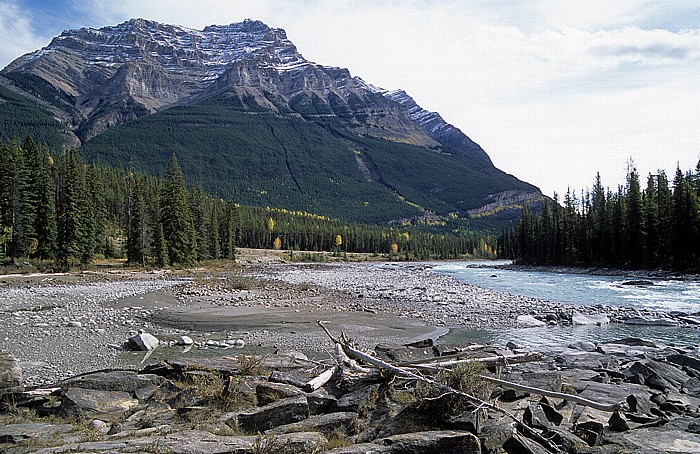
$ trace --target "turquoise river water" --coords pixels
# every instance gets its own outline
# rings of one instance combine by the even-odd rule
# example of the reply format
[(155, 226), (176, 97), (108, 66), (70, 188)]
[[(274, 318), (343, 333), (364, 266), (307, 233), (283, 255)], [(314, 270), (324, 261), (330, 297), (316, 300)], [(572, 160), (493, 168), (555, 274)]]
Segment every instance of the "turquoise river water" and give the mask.
[[(495, 290), (558, 302), (580, 305), (597, 305), (631, 307), (640, 309), (661, 310), (666, 312), (679, 311), (692, 314), (700, 311), (700, 281), (665, 278), (650, 278), (654, 285), (642, 286), (621, 285), (625, 281), (631, 279), (620, 276), (565, 273), (500, 269), (494, 267), (507, 262), (451, 262), (436, 265), (433, 271), (450, 275), (464, 282)], [(700, 344), (700, 329), (693, 327), (665, 327), (633, 326), (621, 324), (611, 324), (600, 326), (578, 326), (572, 327), (554, 326), (490, 330), (474, 330), (454, 329), (440, 341), (447, 343), (478, 342), (493, 342), (499, 344), (512, 341), (524, 346), (535, 348), (566, 344), (580, 340), (604, 342), (626, 337), (640, 337), (669, 344), (687, 346)]]

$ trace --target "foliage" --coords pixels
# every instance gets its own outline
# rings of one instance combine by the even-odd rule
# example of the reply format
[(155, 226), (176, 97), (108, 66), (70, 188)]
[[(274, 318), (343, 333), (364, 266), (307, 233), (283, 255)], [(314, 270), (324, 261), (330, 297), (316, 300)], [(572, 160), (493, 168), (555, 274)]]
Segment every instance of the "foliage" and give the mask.
[[(87, 141), (81, 149), (87, 158), (113, 165), (130, 165), (139, 170), (158, 173), (163, 171), (171, 154), (176, 153), (188, 181), (200, 182), (204, 191), (248, 205), (273, 206), (370, 223), (379, 223), (420, 215), (426, 210), (445, 215), (451, 212), (464, 212), (485, 205), (488, 195), (511, 189), (534, 191), (533, 187), (493, 168), (486, 169), (446, 149), (441, 153), (422, 147), (359, 136), (348, 131), (342, 122), (325, 121), (316, 123), (291, 116), (280, 116), (262, 112), (252, 115), (227, 102), (213, 100), (199, 105), (173, 108), (123, 124)], [(369, 170), (369, 175), (363, 174), (359, 161)], [(397, 165), (397, 156), (401, 156), (401, 165)]]
[(619, 186), (615, 192), (604, 188), (598, 174), (592, 190), (581, 194), (580, 198), (568, 191), (561, 206), (555, 194), (553, 207), (545, 202), (539, 215), (534, 215), (526, 207), (516, 228), (505, 231), (499, 240), (498, 251), (500, 256), (515, 258), (521, 263), (530, 264), (590, 266), (606, 266), (637, 269), (669, 268), (696, 271), (700, 269), (700, 244), (697, 240), (700, 230), (700, 162), (696, 169), (684, 173), (677, 167), (672, 186), (662, 169), (655, 175), (648, 175), (646, 188), (642, 190), (638, 172), (630, 165), (626, 187)]
[(3, 250), (6, 260), (13, 261), (18, 258), (52, 260), (61, 269), (87, 265), (97, 258), (125, 257), (130, 265), (163, 267), (172, 264), (187, 266), (198, 261), (236, 258), (237, 247), (256, 248), (274, 248), (290, 251), (290, 257), (313, 260), (326, 258), (318, 253), (333, 251), (337, 256), (356, 253), (391, 254), (392, 259), (409, 260), (446, 259), (470, 256), (490, 257), (494, 237), (458, 228), (452, 234), (436, 233), (414, 226), (384, 226), (352, 223), (300, 210), (242, 205), (206, 194), (198, 185), (188, 188), (177, 158), (172, 154), (164, 179), (120, 168), (112, 168), (86, 163), (75, 149), (57, 156), (29, 139), (22, 145), (15, 141), (0, 143), (0, 226), (3, 230)]

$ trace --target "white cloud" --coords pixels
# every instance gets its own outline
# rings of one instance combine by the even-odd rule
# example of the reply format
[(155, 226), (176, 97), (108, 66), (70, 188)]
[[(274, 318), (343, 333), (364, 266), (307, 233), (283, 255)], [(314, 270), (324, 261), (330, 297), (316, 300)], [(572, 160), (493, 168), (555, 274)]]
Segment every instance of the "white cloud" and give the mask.
[(0, 39), (3, 43), (0, 47), (0, 67), (4, 67), (13, 60), (18, 57), (46, 45), (46, 40), (37, 36), (31, 25), (30, 17), (26, 12), (20, 11), (19, 7), (13, 2), (0, 2)]

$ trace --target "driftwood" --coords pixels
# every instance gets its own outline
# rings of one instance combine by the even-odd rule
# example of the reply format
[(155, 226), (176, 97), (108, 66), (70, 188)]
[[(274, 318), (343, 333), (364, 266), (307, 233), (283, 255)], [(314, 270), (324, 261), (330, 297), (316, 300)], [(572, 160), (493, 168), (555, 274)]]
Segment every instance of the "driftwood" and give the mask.
[(501, 366), (507, 366), (512, 364), (516, 364), (541, 360), (543, 355), (536, 352), (534, 353), (524, 353), (505, 356), (496, 356), (469, 358), (461, 359), (443, 360), (442, 357), (434, 358), (429, 362), (422, 360), (415, 363), (410, 362), (400, 363), (403, 365), (410, 366), (421, 369), (434, 369), (442, 367), (473, 363), (479, 363), (486, 367)]
[(612, 404), (605, 404), (593, 401), (571, 394), (556, 392), (528, 386), (511, 382), (483, 375), (480, 375), (480, 378), (495, 384), (514, 389), (554, 398), (558, 398), (574, 402), (578, 404), (599, 410), (612, 412), (620, 409), (624, 406), (624, 402), (620, 402)]
[(326, 383), (338, 372), (339, 368), (340, 367), (336, 366), (325, 371), (305, 384), (305, 392), (312, 392), (320, 388)]
[(562, 452), (559, 448), (533, 429), (526, 425), (510, 412), (497, 406), (465, 392), (437, 382), (436, 381), (406, 369), (391, 364), (376, 358), (353, 347), (347, 339), (343, 339), (342, 343), (332, 335), (323, 324), (324, 323), (318, 320), (318, 324), (336, 344), (336, 349), (344, 350), (350, 356), (400, 377), (411, 379), (423, 382), (434, 386), (442, 392), (446, 394), (454, 394), (463, 397), (482, 408), (488, 408), (503, 414), (513, 421), (543, 446), (553, 452)]

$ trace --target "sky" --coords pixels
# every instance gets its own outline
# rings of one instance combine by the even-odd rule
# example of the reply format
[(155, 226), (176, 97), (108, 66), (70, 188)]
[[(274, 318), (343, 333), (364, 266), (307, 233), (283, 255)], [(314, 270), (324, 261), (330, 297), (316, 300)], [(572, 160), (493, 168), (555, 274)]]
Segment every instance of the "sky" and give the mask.
[(671, 179), (678, 165), (683, 171), (694, 169), (700, 158), (700, 0), (593, 0), (562, 1), (558, 0), (251, 0), (0, 0), (0, 68), (23, 54), (40, 48), (65, 29), (114, 25), (136, 17), (198, 29), (213, 24), (226, 24), (250, 18), (284, 30), (304, 57), (319, 64), (348, 68), (352, 74), (385, 89), (404, 89), (425, 109), (437, 112), (483, 147), (498, 168), (539, 187), (545, 195), (590, 189), (598, 171), (604, 185), (616, 190), (624, 181), (631, 162), (645, 181), (647, 175), (664, 169)]

